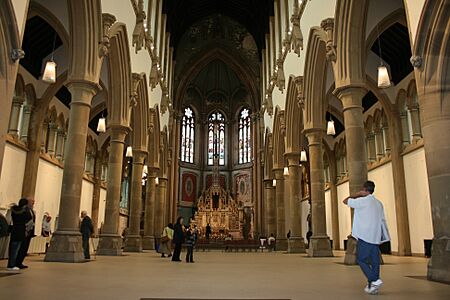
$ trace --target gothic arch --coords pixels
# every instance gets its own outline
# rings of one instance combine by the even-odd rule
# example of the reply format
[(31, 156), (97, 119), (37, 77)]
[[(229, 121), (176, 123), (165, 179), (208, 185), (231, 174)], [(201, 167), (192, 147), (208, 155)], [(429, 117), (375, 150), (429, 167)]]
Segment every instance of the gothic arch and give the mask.
[(363, 87), (365, 79), (365, 38), (366, 18), (369, 0), (338, 0), (336, 4), (334, 31), (334, 40), (336, 44), (336, 58), (335, 71), (336, 89), (339, 90), (344, 87), (352, 85), (353, 86)]
[(137, 103), (133, 108), (132, 129), (132, 135), (133, 149), (139, 151), (147, 152), (148, 140), (148, 132), (147, 128), (148, 124), (148, 99), (147, 82), (145, 73), (137, 74), (133, 72), (134, 87), (134, 91)]
[(109, 96), (107, 99), (108, 121), (108, 126), (114, 125), (118, 125), (126, 127), (130, 127), (130, 116), (131, 110), (130, 106), (131, 96), (131, 85), (132, 83), (129, 47), (125, 23), (117, 22), (111, 27), (109, 33), (111, 37), (110, 41), (109, 62), (109, 83), (110, 91)]
[(327, 62), (326, 53), (326, 35), (325, 31), (318, 27), (312, 27), (309, 34), (308, 47), (306, 51), (305, 66), (305, 81), (304, 85), (305, 107), (305, 129), (309, 129), (316, 128), (320, 129), (324, 128), (325, 119), (326, 103), (325, 90)]
[(273, 169), (283, 169), (284, 165), (285, 143), (285, 133), (286, 129), (285, 124), (285, 112), (277, 107), (275, 111), (275, 117), (273, 133)]
[(299, 133), (303, 128), (303, 111), (299, 104), (299, 99), (301, 95), (299, 95), (299, 88), (302, 88), (303, 82), (303, 77), (298, 77), (290, 76), (289, 78), (286, 97), (285, 111), (286, 113), (286, 153), (295, 153), (299, 154), (301, 150), (301, 134)]

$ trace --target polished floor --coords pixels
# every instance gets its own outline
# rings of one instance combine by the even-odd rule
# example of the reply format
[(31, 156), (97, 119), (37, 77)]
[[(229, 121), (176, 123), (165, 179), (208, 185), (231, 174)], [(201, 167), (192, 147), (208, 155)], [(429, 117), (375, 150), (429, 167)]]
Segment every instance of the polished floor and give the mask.
[[(336, 258), (308, 258), (303, 255), (278, 253), (229, 253), (213, 252), (196, 252), (194, 256), (195, 264), (177, 263), (161, 258), (154, 252), (135, 254), (128, 253), (121, 257), (97, 257), (88, 263), (72, 264), (43, 262), (43, 256), (34, 256), (27, 258), (26, 263), (30, 267), (16, 275), (0, 276), (0, 299), (20, 300), (25, 299), (49, 299), (76, 300), (103, 299), (138, 300), (142, 298), (205, 299), (328, 299), (334, 300), (345, 299), (402, 299), (415, 300), (450, 299), (450, 285), (425, 280), (427, 260), (423, 258), (384, 256), (385, 264), (382, 268), (382, 279), (386, 282), (378, 296), (366, 295), (363, 290), (365, 283), (359, 267), (342, 265), (343, 252), (335, 252)], [(0, 273), (7, 273), (5, 269), (6, 261), (0, 262)]]

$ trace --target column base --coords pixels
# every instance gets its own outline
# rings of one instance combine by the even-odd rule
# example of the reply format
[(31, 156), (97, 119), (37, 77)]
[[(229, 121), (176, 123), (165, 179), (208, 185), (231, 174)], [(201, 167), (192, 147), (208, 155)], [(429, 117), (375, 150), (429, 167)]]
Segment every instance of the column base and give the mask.
[(308, 256), (311, 257), (333, 257), (333, 252), (332, 252), (330, 240), (328, 236), (313, 236), (310, 238), (310, 242), (308, 250)]
[(428, 264), (428, 268), (427, 277), (429, 280), (441, 282), (450, 283), (450, 238), (444, 237), (439, 239), (434, 238), (432, 244), (432, 254)]
[(144, 236), (142, 240), (142, 245), (144, 250), (155, 250), (155, 237), (153, 236)]
[(122, 237), (116, 234), (101, 234), (99, 240), (99, 242), (96, 254), (100, 256), (121, 256), (122, 254)]
[(128, 237), (127, 237), (124, 249), (124, 252), (142, 252), (143, 249), (142, 244), (142, 239), (140, 235), (128, 235)]
[(85, 262), (83, 250), (82, 245), (82, 237), (80, 232), (74, 231), (56, 231), (53, 235), (48, 249), (44, 259), (44, 261), (49, 262), (63, 262), (74, 263)]
[(292, 238), (288, 239), (288, 247), (287, 252), (290, 253), (306, 253), (304, 240), (303, 237), (290, 237)]
[(357, 245), (357, 241), (353, 236), (349, 235), (347, 238), (347, 247), (344, 260), (344, 264), (349, 265), (357, 265), (357, 259), (356, 255)]
[(287, 251), (288, 249), (288, 243), (287, 238), (279, 238), (277, 239), (276, 240), (276, 251)]

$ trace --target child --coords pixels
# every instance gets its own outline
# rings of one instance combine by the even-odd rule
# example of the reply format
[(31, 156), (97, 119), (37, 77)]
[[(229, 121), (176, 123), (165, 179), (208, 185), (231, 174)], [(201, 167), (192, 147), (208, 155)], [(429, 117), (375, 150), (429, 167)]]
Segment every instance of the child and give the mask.
[(186, 243), (187, 247), (186, 262), (189, 263), (194, 263), (193, 258), (193, 249), (195, 244), (196, 238), (196, 234), (194, 229), (190, 228), (188, 228), (186, 232)]

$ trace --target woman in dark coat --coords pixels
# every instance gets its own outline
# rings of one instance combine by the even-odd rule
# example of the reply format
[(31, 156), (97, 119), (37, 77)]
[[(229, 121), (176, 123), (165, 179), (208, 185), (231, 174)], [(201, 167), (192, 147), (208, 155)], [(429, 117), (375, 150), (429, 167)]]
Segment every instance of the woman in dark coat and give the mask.
[(8, 264), (7, 266), (8, 270), (20, 270), (16, 263), (18, 253), (22, 243), (26, 240), (26, 223), (32, 219), (31, 215), (27, 211), (28, 199), (20, 199), (19, 204), (13, 206), (11, 210), (12, 224), (10, 240), (9, 247), (9, 253)]
[(181, 261), (180, 256), (181, 252), (181, 248), (184, 241), (184, 235), (182, 223), (183, 223), (183, 219), (182, 217), (178, 217), (176, 224), (174, 226), (173, 243), (175, 244), (174, 251), (172, 257), (172, 261), (176, 261), (179, 262)]

